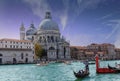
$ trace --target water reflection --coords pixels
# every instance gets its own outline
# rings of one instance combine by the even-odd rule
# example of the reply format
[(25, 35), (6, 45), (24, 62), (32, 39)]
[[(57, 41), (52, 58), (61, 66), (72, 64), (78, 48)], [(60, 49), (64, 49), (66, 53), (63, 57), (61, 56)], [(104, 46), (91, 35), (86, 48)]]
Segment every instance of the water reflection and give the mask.
[[(28, 64), (20, 65), (13, 65), (15, 66), (11, 65), (5, 66), (6, 65), (0, 66), (0, 81), (9, 81), (7, 80), (12, 81), (120, 81), (120, 73), (116, 74), (96, 74), (96, 69), (95, 65), (91, 65), (89, 66), (90, 68), (90, 75), (88, 77), (81, 79), (76, 79), (75, 75), (74, 77), (73, 69), (76, 73), (77, 72), (81, 69), (84, 69), (84, 64), (83, 64), (79, 62), (74, 62), (70, 65), (68, 65), (61, 63), (49, 64), (46, 66), (37, 66), (33, 64), (27, 65)], [(101, 67), (105, 66), (103, 64), (108, 63), (112, 65), (116, 62), (114, 61), (102, 61), (101, 63)], [(107, 64), (105, 65), (107, 68)], [(116, 61), (119, 62), (120, 62), (120, 61)]]
[(82, 81), (82, 79), (77, 79), (74, 81)]

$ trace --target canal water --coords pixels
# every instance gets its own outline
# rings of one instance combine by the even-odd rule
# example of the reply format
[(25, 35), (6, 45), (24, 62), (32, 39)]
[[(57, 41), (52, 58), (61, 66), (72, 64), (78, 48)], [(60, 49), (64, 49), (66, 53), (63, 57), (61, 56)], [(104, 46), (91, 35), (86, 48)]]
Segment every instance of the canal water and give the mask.
[[(96, 70), (95, 70), (96, 68), (94, 64), (93, 65), (89, 65), (90, 69), (90, 75), (87, 77), (81, 80), (77, 79), (76, 78), (73, 73), (73, 69), (75, 71), (79, 71), (79, 69), (84, 69), (84, 64), (80, 62), (72, 62), (71, 65), (67, 65), (63, 63), (59, 63), (49, 64), (46, 66), (38, 66), (34, 64), (30, 64), (16, 65), (0, 65), (0, 81), (120, 81), (120, 73), (116, 74), (96, 74)], [(110, 64), (108, 65), (114, 66), (115, 64), (115, 62), (120, 63), (120, 61), (101, 61), (100, 63), (101, 67), (107, 67), (108, 63)]]

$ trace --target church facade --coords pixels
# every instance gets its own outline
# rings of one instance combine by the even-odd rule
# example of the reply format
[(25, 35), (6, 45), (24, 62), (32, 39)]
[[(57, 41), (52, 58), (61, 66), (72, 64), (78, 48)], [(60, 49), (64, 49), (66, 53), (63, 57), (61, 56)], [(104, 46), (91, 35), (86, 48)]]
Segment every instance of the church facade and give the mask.
[(33, 43), (36, 42), (37, 42), (46, 50), (47, 54), (47, 59), (50, 60), (66, 59), (70, 59), (71, 58), (70, 55), (70, 46), (69, 42), (67, 42), (63, 36), (61, 36), (60, 30), (57, 23), (56, 22), (52, 20), (52, 17), (50, 12), (46, 12), (45, 17), (41, 22), (38, 28), (38, 29), (34, 27), (34, 24), (32, 23), (27, 31), (25, 33), (25, 29), (24, 26), (21, 26), (20, 31), (20, 39), (22, 40), (26, 40), (24, 39), (32, 41)]

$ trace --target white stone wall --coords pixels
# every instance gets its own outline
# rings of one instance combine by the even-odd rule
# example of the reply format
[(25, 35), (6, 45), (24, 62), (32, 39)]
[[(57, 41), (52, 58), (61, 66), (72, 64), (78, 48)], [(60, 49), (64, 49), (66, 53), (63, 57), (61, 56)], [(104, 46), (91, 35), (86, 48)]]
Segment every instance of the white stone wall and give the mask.
[(21, 30), (20, 33), (20, 40), (25, 40), (25, 30)]
[[(28, 57), (28, 62), (27, 63), (33, 63), (34, 59), (33, 58), (34, 55), (32, 49), (31, 51), (27, 50), (23, 51), (24, 50), (17, 50), (19, 51), (13, 50), (0, 50), (0, 54), (4, 55), (2, 56), (0, 56), (1, 59), (2, 57), (2, 62), (3, 64), (10, 63), (12, 64), (13, 62), (13, 58), (15, 58), (18, 64), (19, 63), (26, 63), (26, 57), (27, 59)], [(21, 58), (21, 54), (23, 53), (23, 58)]]
[(25, 49), (29, 49), (33, 48), (33, 44), (30, 42), (24, 42), (20, 41), (22, 42), (10, 41), (6, 40), (2, 40), (1, 42), (0, 40), (0, 48), (18, 48), (22, 49), (20, 48)]
[[(9, 63), (13, 63), (13, 58), (15, 58), (18, 64), (19, 63), (26, 63), (25, 61), (27, 57), (28, 61), (27, 63), (32, 63), (33, 63), (34, 59), (33, 57), (34, 55), (34, 47), (32, 46), (34, 46), (32, 42), (24, 40), (10, 39), (1, 39), (0, 42), (0, 54), (2, 54), (2, 56), (0, 56), (1, 59), (2, 57), (2, 63), (4, 64)], [(21, 55), (23, 52), (23, 59), (21, 59)]]

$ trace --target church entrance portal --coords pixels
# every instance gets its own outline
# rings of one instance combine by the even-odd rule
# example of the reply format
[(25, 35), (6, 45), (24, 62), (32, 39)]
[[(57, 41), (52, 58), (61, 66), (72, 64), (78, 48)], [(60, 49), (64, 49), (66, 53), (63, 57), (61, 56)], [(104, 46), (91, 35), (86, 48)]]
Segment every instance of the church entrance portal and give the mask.
[(25, 62), (28, 63), (28, 58), (26, 58)]
[(17, 62), (16, 58), (13, 58), (13, 64), (16, 64)]
[(64, 46), (64, 58), (66, 58), (66, 48)]

